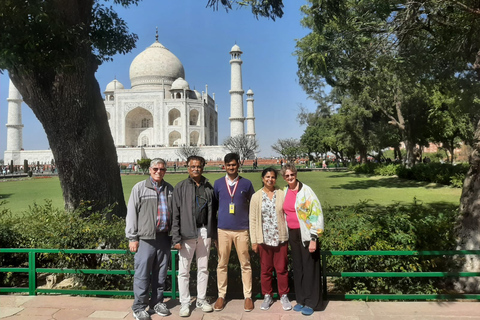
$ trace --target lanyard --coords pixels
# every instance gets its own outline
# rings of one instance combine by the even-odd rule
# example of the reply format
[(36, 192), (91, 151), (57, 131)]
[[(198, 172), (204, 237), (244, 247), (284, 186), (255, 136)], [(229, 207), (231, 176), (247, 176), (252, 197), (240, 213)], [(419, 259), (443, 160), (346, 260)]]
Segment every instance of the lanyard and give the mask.
[(237, 188), (239, 183), (239, 178), (237, 181), (234, 187), (233, 191), (231, 191), (231, 189), (228, 183), (227, 177), (225, 177), (226, 186), (229, 194), (231, 198), (231, 203), (233, 203), (234, 194), (235, 194)]

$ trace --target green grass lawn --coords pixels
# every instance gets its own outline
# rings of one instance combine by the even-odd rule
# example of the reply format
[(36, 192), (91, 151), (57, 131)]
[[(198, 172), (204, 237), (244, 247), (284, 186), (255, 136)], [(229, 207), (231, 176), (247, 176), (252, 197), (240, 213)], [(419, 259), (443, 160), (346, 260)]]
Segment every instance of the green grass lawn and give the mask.
[[(366, 201), (373, 205), (388, 205), (396, 203), (412, 203), (414, 198), (425, 204), (437, 205), (458, 204), (460, 198), (461, 190), (435, 184), (399, 179), (395, 177), (364, 176), (346, 172), (299, 172), (299, 180), (312, 187), (324, 207), (347, 206), (356, 204), (360, 201)], [(6, 180), (0, 182), (0, 199), (9, 201), (4, 207), (10, 208), (14, 213), (20, 213), (26, 209), (35, 202), (42, 203), (44, 199), (51, 199), (54, 206), (63, 207), (63, 199), (59, 181), (57, 177), (52, 178), (16, 180)], [(147, 177), (140, 175), (124, 175), (122, 181), (126, 202), (128, 199), (133, 185)], [(256, 190), (261, 187), (261, 176), (260, 172), (241, 174), (251, 180)], [(175, 174), (167, 173), (165, 179), (173, 185), (187, 177), (187, 173)], [(223, 176), (223, 173), (208, 173), (204, 175), (212, 182)], [(276, 183), (282, 187), (286, 184), (280, 176)]]

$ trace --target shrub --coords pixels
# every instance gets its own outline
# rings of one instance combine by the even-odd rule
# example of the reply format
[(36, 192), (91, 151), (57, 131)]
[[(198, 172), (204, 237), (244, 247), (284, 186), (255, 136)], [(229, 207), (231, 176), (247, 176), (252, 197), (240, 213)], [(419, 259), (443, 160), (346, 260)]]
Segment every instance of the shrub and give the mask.
[(349, 170), (351, 170), (355, 172), (357, 174), (374, 174), (376, 168), (381, 165), (381, 164), (369, 162), (365, 163), (364, 163), (357, 165), (351, 165), (349, 166)]
[[(453, 226), (458, 213), (456, 206), (437, 208), (428, 207), (415, 202), (407, 206), (397, 204), (385, 207), (369, 206), (365, 203), (361, 203), (356, 206), (338, 210), (326, 209), (325, 234), (321, 239), (322, 243), (322, 250), (337, 250), (341, 251), (358, 250), (405, 250), (409, 251), (432, 250), (455, 250), (455, 234)], [(385, 256), (341, 256), (328, 258), (327, 271), (332, 272), (350, 271), (355, 272), (374, 271), (378, 272), (387, 271), (393, 272), (398, 271), (412, 272), (417, 271), (445, 271), (457, 268), (459, 261), (449, 257)], [(442, 287), (443, 280), (439, 279), (421, 278), (334, 278), (336, 287), (346, 292), (403, 293), (433, 293)]]
[[(33, 248), (60, 249), (99, 249), (103, 248), (122, 249), (127, 249), (127, 243), (124, 232), (125, 224), (124, 220), (115, 216), (107, 217), (112, 208), (107, 208), (102, 212), (90, 213), (90, 203), (83, 203), (76, 212), (66, 212), (65, 210), (53, 207), (51, 200), (45, 200), (45, 203), (40, 205), (35, 203), (22, 215), (14, 216), (3, 212), (0, 218), (0, 247)], [(37, 255), (37, 267), (44, 268), (67, 268), (80, 269), (84, 268), (91, 269), (99, 268), (106, 269), (133, 269), (133, 255), (118, 255), (114, 257), (96, 254), (59, 254), (45, 253)], [(111, 289), (122, 289), (131, 288), (131, 280), (124, 276), (106, 275), (89, 275), (75, 274), (78, 281), (90, 289), (102, 288), (106, 290)], [(2, 239), (2, 234), (7, 234), (9, 238), (8, 246)], [(14, 260), (10, 260), (7, 265), (13, 265)], [(26, 261), (25, 254), (20, 259)], [(13, 279), (9, 284), (14, 284)], [(16, 257), (17, 261), (21, 257)]]
[(386, 165), (382, 165), (378, 166), (374, 169), (374, 174), (376, 175), (387, 176), (391, 176), (398, 175), (398, 172), (401, 165), (397, 164), (390, 164)]
[(464, 178), (469, 168), (469, 164), (462, 164), (454, 165), (443, 163), (431, 162), (433, 163), (425, 164), (421, 163), (409, 168), (402, 166), (398, 171), (398, 175), (400, 178), (430, 182), (448, 185), (455, 181), (455, 187), (462, 187)]

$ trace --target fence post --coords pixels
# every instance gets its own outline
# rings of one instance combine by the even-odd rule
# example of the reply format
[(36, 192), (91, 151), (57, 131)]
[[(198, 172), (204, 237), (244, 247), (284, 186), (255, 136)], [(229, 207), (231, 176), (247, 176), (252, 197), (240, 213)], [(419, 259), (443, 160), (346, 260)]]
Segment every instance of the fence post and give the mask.
[(176, 264), (176, 256), (178, 252), (176, 250), (172, 250), (171, 253), (171, 257), (172, 275), (172, 299), (176, 299), (177, 297), (177, 283)]
[(322, 287), (324, 297), (324, 301), (328, 300), (327, 277), (327, 273), (326, 270), (327, 270), (326, 266), (327, 264), (326, 253), (325, 251), (321, 251), (322, 265), (322, 273), (323, 289)]
[(36, 295), (36, 253), (34, 249), (30, 249), (28, 253), (29, 261), (29, 295)]

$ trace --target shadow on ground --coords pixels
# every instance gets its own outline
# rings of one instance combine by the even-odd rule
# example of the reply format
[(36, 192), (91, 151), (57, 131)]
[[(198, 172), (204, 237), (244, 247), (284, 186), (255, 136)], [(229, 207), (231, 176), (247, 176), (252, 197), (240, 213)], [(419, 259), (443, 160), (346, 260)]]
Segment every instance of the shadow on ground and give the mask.
[(0, 194), (0, 201), (10, 198), (13, 194)]
[(410, 188), (423, 187), (429, 189), (434, 189), (446, 187), (444, 185), (420, 181), (402, 179), (397, 177), (383, 177), (373, 176), (359, 175), (352, 173), (347, 173), (343, 174), (339, 174), (330, 176), (324, 179), (337, 178), (346, 178), (350, 177), (355, 178), (363, 177), (369, 180), (359, 180), (357, 179), (345, 184), (342, 184), (332, 187), (332, 189), (347, 189), (351, 190), (360, 189), (377, 188), (381, 187), (386, 188)]

